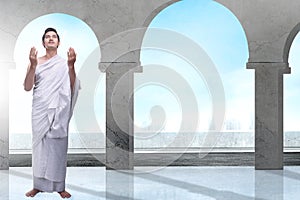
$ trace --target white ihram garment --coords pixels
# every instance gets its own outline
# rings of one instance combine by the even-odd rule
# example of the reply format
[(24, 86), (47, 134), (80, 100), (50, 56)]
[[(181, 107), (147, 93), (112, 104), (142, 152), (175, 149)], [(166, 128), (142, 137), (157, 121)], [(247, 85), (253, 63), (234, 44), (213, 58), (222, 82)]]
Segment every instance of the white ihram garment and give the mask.
[(69, 123), (78, 94), (79, 86), (79, 80), (76, 79), (73, 92), (71, 92), (70, 83), (69, 71), (66, 60), (57, 55), (37, 67), (35, 75), (35, 85), (33, 91), (32, 114), (32, 138), (33, 142), (32, 153), (32, 161), (34, 181), (34, 188), (42, 191), (49, 192), (57, 191), (59, 192), (64, 191), (65, 187), (68, 140), (68, 129)]

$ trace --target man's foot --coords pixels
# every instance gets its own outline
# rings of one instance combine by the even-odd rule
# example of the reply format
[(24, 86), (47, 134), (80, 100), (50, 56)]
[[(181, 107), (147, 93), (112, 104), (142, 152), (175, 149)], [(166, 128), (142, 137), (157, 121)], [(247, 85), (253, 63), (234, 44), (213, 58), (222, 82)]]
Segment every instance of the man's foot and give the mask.
[(26, 193), (25, 195), (28, 197), (33, 197), (38, 193), (42, 191), (36, 189), (32, 189), (32, 190)]
[(63, 192), (58, 192), (62, 198), (70, 198), (71, 196), (71, 194), (66, 191), (61, 191)]

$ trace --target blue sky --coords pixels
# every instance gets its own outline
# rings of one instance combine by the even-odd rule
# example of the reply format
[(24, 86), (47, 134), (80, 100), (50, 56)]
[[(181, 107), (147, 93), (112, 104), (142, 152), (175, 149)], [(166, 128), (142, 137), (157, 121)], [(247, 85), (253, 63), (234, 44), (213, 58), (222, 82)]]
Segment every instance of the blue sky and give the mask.
[[(238, 120), (240, 123), (236, 128), (240, 127), (240, 129), (248, 130), (252, 123), (254, 104), (252, 100), (254, 95), (253, 82), (253, 71), (246, 69), (245, 64), (248, 58), (248, 49), (245, 34), (240, 24), (234, 15), (230, 11), (214, 1), (201, 0), (190, 0), (188, 1), (181, 1), (168, 7), (155, 18), (150, 25), (150, 27), (166, 28), (180, 33), (191, 39), (195, 42), (207, 53), (214, 63), (222, 79), (225, 88), (226, 104), (226, 120), (236, 124)], [(204, 120), (207, 128), (208, 122), (202, 118), (210, 119), (211, 115), (211, 111), (202, 108), (211, 108), (209, 93), (202, 78), (198, 76), (191, 79), (190, 77), (185, 78), (192, 84), (198, 102), (200, 119), (200, 124)], [(177, 70), (182, 74), (186, 71), (192, 67), (182, 63), (179, 58), (173, 55), (167, 55), (167, 53), (156, 51), (157, 55), (153, 56), (147, 50), (142, 52), (141, 59), (143, 65), (149, 63), (158, 62)], [(140, 101), (136, 99), (136, 104), (142, 104), (142, 97)], [(200, 129), (206, 129), (201, 124)], [(205, 92), (198, 91), (202, 88)], [(187, 72), (193, 74), (192, 70)], [(245, 108), (244, 104), (248, 105)]]
[[(223, 83), (226, 100), (225, 124), (223, 130), (232, 128), (247, 131), (253, 127), (254, 113), (254, 71), (245, 69), (248, 56), (248, 50), (245, 33), (236, 17), (225, 7), (211, 0), (183, 0), (170, 6), (157, 15), (150, 25), (150, 27), (169, 29), (184, 35), (196, 43), (205, 51), (216, 67)], [(10, 78), (11, 91), (10, 98), (10, 132), (15, 133), (22, 131), (30, 133), (31, 129), (30, 124), (31, 94), (24, 92), (22, 85), (28, 61), (27, 55), (31, 46), (36, 46), (41, 56), (44, 52), (40, 39), (45, 28), (52, 26), (56, 28), (60, 34), (62, 42), (58, 52), (65, 57), (68, 47), (73, 46), (77, 52), (77, 72), (80, 73), (80, 68), (84, 69), (94, 61), (95, 74), (99, 76), (95, 86), (89, 86), (87, 81), (82, 83), (83, 87), (91, 89), (91, 96), (94, 100), (94, 111), (98, 124), (91, 124), (86, 126), (91, 132), (100, 130), (104, 131), (105, 118), (104, 79), (105, 75), (96, 71), (100, 56), (97, 38), (89, 27), (82, 21), (72, 16), (61, 14), (50, 14), (36, 19), (25, 27), (18, 39), (15, 51), (15, 59), (17, 63), (17, 70), (11, 71)], [(182, 118), (182, 104), (181, 100), (172, 89), (172, 85), (168, 86), (149, 82), (146, 86), (137, 88), (135, 99), (135, 120), (138, 127), (143, 130), (154, 130), (161, 128), (166, 131), (179, 131)], [(196, 73), (191, 65), (179, 56), (168, 52), (155, 49), (143, 49), (141, 55), (141, 60), (145, 73), (136, 75), (136, 80), (149, 78), (146, 72), (154, 69), (151, 65), (162, 65), (177, 72), (189, 85), (196, 100), (199, 111), (199, 125), (198, 130), (206, 130), (212, 117), (212, 110), (211, 96), (203, 76)], [(293, 75), (285, 75), (285, 130), (299, 130), (298, 126), (300, 106), (298, 106), (299, 98), (299, 78), (297, 66), (300, 65), (299, 56), (300, 43), (297, 36), (292, 46), (289, 59)], [(151, 123), (150, 113), (152, 108), (162, 107), (166, 117), (164, 127), (149, 127)], [(76, 131), (76, 125), (72, 121), (71, 131)]]

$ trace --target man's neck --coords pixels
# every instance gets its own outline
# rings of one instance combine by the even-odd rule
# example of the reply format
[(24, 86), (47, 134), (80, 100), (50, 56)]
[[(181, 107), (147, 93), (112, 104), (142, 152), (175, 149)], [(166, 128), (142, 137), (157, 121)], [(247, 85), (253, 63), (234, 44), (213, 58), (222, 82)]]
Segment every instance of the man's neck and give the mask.
[(47, 60), (51, 58), (56, 55), (57, 55), (57, 50), (56, 49), (54, 50), (46, 50), (46, 55), (45, 56)]

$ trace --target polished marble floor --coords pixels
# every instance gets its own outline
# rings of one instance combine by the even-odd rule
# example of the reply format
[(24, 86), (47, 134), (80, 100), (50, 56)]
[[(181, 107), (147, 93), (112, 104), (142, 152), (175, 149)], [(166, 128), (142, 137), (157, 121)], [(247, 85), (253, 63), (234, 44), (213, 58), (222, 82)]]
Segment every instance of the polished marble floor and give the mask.
[[(256, 170), (252, 167), (136, 167), (131, 171), (117, 171), (107, 170), (103, 167), (69, 167), (67, 173), (67, 189), (72, 195), (71, 200), (99, 200), (103, 199), (116, 200), (176, 200), (210, 200), (214, 199), (221, 200), (244, 200), (257, 199), (264, 200), (292, 200), (300, 199), (300, 167), (296, 166), (287, 166), (282, 170)], [(24, 199), (49, 200), (61, 199), (57, 193), (40, 193), (34, 198), (25, 197), (24, 193), (31, 189), (32, 181), (32, 169), (24, 167), (16, 168), (13, 167), (8, 170), (4, 170), (0, 171), (0, 184), (1, 188), (0, 195), (0, 200), (20, 200)]]

